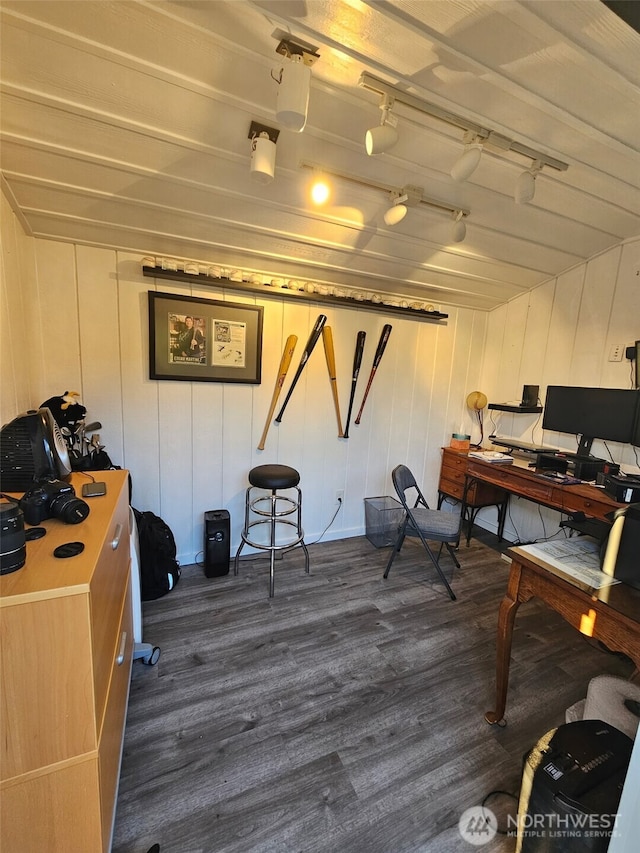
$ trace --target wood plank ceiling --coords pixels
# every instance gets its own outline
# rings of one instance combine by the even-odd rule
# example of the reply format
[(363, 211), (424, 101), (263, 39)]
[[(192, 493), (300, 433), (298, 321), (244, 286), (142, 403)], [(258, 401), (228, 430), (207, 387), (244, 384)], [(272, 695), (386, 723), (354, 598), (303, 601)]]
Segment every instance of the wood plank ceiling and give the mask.
[[(2, 184), (29, 233), (41, 237), (194, 260), (260, 275), (327, 283), (443, 304), (490, 309), (613, 245), (640, 234), (640, 35), (599, 0), (382, 0), (255, 0), (38, 2), (2, 0)], [(515, 181), (533, 160), (516, 152), (486, 145), (476, 170), (467, 181), (454, 181), (449, 172), (464, 150), (462, 129), (396, 99), (399, 141), (389, 152), (369, 157), (364, 150), (365, 130), (381, 123), (380, 96), (358, 84), (364, 72), (412, 96), (568, 165), (564, 172), (545, 166), (536, 179), (535, 198), (528, 204), (514, 203)], [(275, 51), (283, 35), (315, 47), (307, 124), (302, 133), (281, 128), (276, 119), (277, 75), (290, 60)], [(420, 203), (395, 227), (383, 223), (391, 189), (409, 185), (420, 187), (426, 196), (469, 211), (466, 240), (452, 242), (452, 213)], [(251, 178), (249, 128), (253, 120), (279, 130), (274, 181), (264, 185)], [(336, 177), (330, 203), (313, 209), (306, 195), (311, 172), (302, 161), (361, 180), (362, 184)]]

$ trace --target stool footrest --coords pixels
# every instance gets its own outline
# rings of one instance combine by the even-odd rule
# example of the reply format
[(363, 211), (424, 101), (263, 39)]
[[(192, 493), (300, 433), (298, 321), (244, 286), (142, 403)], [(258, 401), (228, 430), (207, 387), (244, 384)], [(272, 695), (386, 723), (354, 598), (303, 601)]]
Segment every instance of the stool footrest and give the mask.
[[(293, 547), (301, 542), (304, 537), (304, 532), (300, 530), (298, 536), (294, 539), (285, 543), (276, 544), (264, 543), (259, 543), (252, 540), (249, 536), (249, 532), (253, 527), (270, 523), (269, 519), (263, 519), (250, 522), (248, 530), (242, 532), (242, 539), (250, 546), (263, 550), (285, 550)], [(281, 525), (288, 525), (297, 530), (297, 526), (294, 522), (282, 519), (277, 523)]]
[[(240, 544), (236, 553), (234, 564), (234, 575), (238, 575), (238, 563), (241, 551), (246, 543), (257, 550), (270, 552), (270, 574), (269, 597), (274, 596), (274, 564), (276, 552), (283, 552), (301, 545), (305, 555), (305, 571), (309, 575), (309, 556), (302, 527), (302, 492), (298, 486), (299, 478), (298, 472), (286, 466), (266, 465), (252, 469), (249, 475), (250, 486), (245, 492), (245, 517)], [(269, 543), (257, 542), (250, 538), (251, 529), (259, 525), (269, 525)], [(277, 542), (277, 533), (282, 524), (294, 528), (295, 536), (282, 543)], [(277, 489), (296, 489), (297, 500), (287, 495), (277, 494)], [(268, 495), (264, 494), (252, 498), (252, 488), (268, 489), (272, 492)], [(296, 513), (295, 522), (283, 517)], [(252, 513), (260, 518), (251, 520)]]

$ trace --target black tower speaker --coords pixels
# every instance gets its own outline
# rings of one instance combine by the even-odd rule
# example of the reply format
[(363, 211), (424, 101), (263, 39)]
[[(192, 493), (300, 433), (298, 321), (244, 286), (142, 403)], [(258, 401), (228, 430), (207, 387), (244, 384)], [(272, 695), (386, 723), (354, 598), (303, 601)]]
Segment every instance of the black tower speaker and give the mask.
[(204, 547), (205, 559), (204, 570), (207, 578), (223, 576), (229, 574), (230, 548), (230, 516), (228, 511), (224, 510), (205, 511), (204, 518)]
[(522, 400), (520, 405), (523, 407), (534, 407), (538, 405), (539, 385), (524, 385), (523, 388)]

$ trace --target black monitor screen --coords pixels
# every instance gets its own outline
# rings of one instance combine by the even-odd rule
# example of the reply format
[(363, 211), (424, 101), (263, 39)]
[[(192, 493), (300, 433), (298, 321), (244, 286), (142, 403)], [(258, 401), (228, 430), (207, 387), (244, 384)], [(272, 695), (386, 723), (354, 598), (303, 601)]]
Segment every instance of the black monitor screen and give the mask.
[(624, 389), (592, 388), (565, 386), (548, 386), (542, 425), (543, 429), (583, 436), (579, 452), (589, 451), (591, 442), (595, 438), (626, 443), (632, 443), (634, 428), (640, 397), (638, 391)]
[(630, 443), (640, 448), (640, 403), (636, 415), (636, 420), (633, 435)]

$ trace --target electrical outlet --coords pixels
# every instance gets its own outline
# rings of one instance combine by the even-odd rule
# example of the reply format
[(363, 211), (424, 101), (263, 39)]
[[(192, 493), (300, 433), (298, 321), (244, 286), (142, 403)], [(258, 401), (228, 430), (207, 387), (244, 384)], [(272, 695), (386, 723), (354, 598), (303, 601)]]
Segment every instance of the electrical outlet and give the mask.
[(336, 491), (336, 502), (339, 503), (343, 503), (344, 501), (344, 490), (341, 489)]
[(624, 348), (622, 345), (615, 345), (615, 344), (611, 346), (609, 357), (609, 362), (618, 362), (622, 361)]

